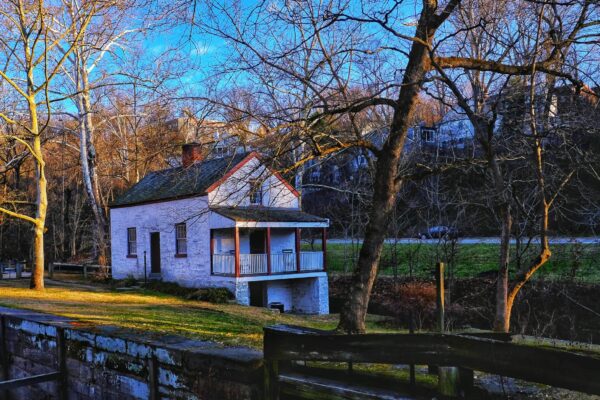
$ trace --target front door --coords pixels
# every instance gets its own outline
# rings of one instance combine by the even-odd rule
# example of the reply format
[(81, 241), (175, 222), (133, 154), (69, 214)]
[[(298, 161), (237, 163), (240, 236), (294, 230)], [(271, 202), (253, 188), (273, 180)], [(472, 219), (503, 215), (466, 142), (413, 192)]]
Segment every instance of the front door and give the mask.
[(150, 232), (150, 242), (151, 274), (160, 274), (161, 270), (160, 257), (161, 259), (160, 250), (160, 232)]
[(266, 238), (265, 235), (265, 231), (261, 229), (262, 230), (251, 230), (249, 235), (250, 253), (253, 254), (266, 254), (265, 243)]
[(249, 282), (250, 300), (249, 302), (251, 306), (260, 307), (265, 307), (265, 290), (263, 282)]

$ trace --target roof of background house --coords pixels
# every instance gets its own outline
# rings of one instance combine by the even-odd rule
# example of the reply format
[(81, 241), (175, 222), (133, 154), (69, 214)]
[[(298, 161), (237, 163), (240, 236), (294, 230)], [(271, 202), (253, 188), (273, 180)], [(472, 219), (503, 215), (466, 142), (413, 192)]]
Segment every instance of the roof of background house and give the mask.
[(110, 207), (119, 207), (188, 197), (206, 194), (207, 189), (222, 178), (252, 153), (243, 153), (228, 157), (212, 159), (196, 163), (186, 168), (181, 166), (149, 173), (141, 180), (111, 203)]
[(225, 217), (235, 221), (256, 222), (328, 222), (328, 220), (295, 209), (281, 208), (274, 208), (254, 206), (248, 207), (211, 207), (211, 210)]

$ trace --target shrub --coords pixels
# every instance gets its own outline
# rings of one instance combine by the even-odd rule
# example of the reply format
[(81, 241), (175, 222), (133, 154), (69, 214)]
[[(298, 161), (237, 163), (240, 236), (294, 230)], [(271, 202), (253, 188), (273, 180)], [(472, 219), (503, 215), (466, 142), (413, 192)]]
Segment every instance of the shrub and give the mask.
[(138, 285), (138, 280), (132, 275), (128, 275), (122, 282), (124, 287), (129, 287)]
[(166, 294), (172, 295), (180, 297), (187, 297), (197, 289), (183, 287), (176, 283), (172, 282), (150, 281), (145, 286), (145, 288), (151, 290)]
[(233, 300), (234, 298), (233, 294), (226, 288), (201, 288), (203, 289), (198, 289), (186, 296), (187, 299), (205, 301), (218, 304), (226, 303), (230, 300)]

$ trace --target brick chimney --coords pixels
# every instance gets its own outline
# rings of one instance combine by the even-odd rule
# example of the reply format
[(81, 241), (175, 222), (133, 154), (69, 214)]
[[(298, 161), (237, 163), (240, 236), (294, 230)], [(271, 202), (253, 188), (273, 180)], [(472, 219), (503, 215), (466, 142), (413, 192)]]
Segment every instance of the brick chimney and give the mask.
[(186, 168), (192, 165), (197, 162), (202, 161), (203, 158), (202, 145), (198, 143), (190, 143), (182, 145), (182, 164), (184, 168)]

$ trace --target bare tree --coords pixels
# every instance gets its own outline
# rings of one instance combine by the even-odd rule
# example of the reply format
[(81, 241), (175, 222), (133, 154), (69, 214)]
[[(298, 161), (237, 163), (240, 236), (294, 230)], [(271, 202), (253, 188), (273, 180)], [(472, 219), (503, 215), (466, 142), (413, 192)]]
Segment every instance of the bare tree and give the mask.
[[(461, 0), (450, 0), (443, 3), (427, 0), (417, 14), (413, 14), (411, 6), (403, 2), (387, 3), (359, 2), (354, 3), (310, 2), (261, 3), (251, 6), (235, 2), (212, 2), (202, 11), (204, 19), (195, 18), (193, 22), (205, 31), (226, 41), (231, 51), (219, 74), (228, 78), (228, 83), (249, 86), (256, 95), (259, 107), (243, 110), (273, 137), (272, 154), (277, 157), (298, 149), (300, 143), (306, 145), (304, 155), (289, 167), (294, 169), (309, 159), (335, 153), (347, 148), (358, 147), (369, 151), (376, 159), (370, 212), (363, 242), (346, 303), (341, 313), (339, 329), (349, 332), (362, 332), (369, 299), (392, 213), (402, 185), (409, 179), (400, 169), (406, 137), (419, 96), (432, 71), (453, 69), (487, 71), (510, 75), (530, 75), (535, 71), (562, 76), (571, 75), (554, 68), (558, 50), (536, 59), (505, 59), (498, 51), (485, 59), (472, 56), (463, 56), (454, 49), (449, 50), (440, 46), (461, 32), (449, 26), (446, 21), (460, 9)], [(385, 141), (381, 144), (372, 142), (358, 128), (344, 132), (328, 129), (331, 124), (340, 119), (352, 120), (356, 115), (385, 107), (391, 116)], [(411, 177), (446, 170), (452, 166), (440, 165), (411, 172)], [(582, 31), (589, 24), (588, 12), (581, 12), (582, 16), (574, 31)], [(589, 7), (589, 0), (571, 4), (573, 13)], [(514, 8), (530, 3), (524, 0), (511, 2)], [(220, 98), (212, 98), (216, 104), (227, 107)], [(231, 80), (238, 72), (244, 79)], [(522, 15), (525, 24), (530, 15)], [(549, 32), (542, 32), (546, 38), (551, 36)]]
[[(5, 33), (1, 42), (2, 49), (1, 54), (4, 70), (0, 72), (1, 84), (20, 95), (24, 108), (23, 114), (9, 110), (1, 110), (0, 117), (8, 124), (18, 126), (18, 133), (5, 135), (21, 144), (33, 159), (36, 167), (36, 211), (34, 216), (2, 207), (0, 211), (11, 216), (32, 223), (34, 230), (34, 262), (31, 280), (31, 288), (44, 289), (43, 273), (44, 269), (44, 235), (48, 202), (44, 155), (42, 147), (43, 135), (47, 132), (51, 116), (51, 91), (50, 84), (60, 71), (67, 57), (73, 50), (74, 46), (81, 38), (91, 19), (102, 8), (102, 2), (92, 1), (85, 3), (70, 24), (61, 27), (56, 25), (57, 13), (61, 5), (41, 0), (26, 2), (15, 0), (5, 2), (0, 10), (0, 17), (5, 28)], [(61, 53), (57, 51), (62, 45), (67, 49)], [(65, 43), (68, 37), (75, 38), (69, 43)]]

